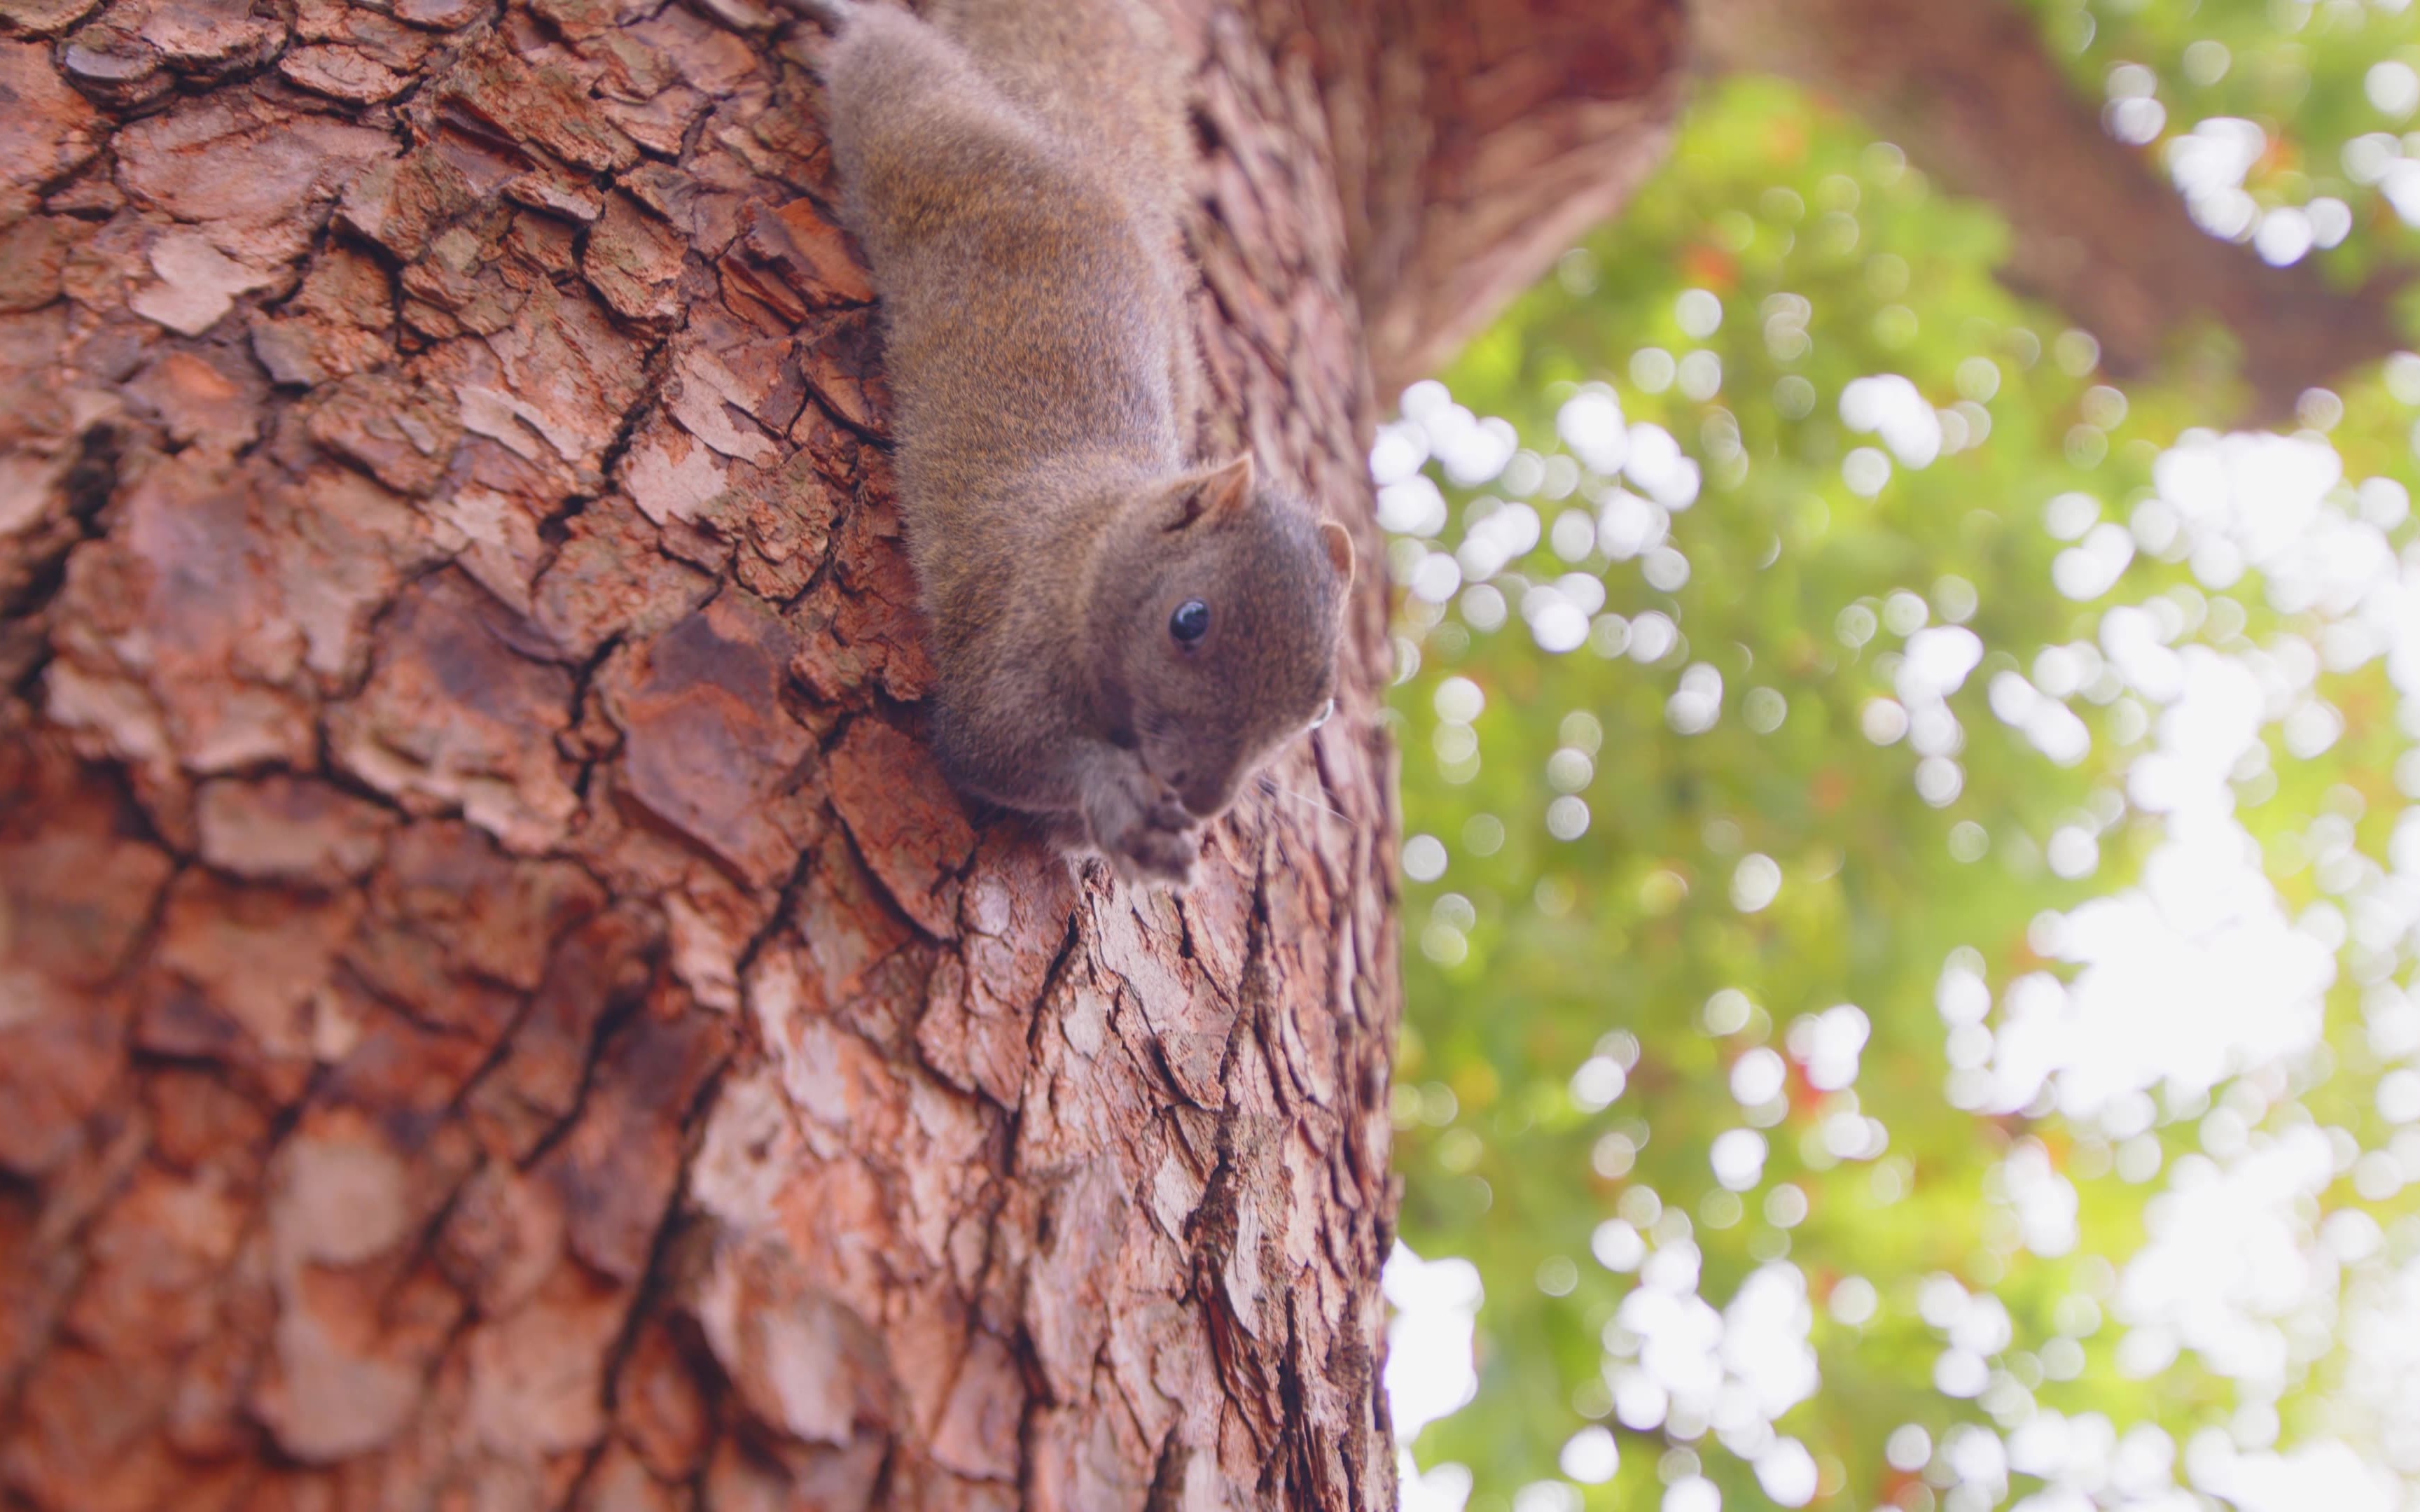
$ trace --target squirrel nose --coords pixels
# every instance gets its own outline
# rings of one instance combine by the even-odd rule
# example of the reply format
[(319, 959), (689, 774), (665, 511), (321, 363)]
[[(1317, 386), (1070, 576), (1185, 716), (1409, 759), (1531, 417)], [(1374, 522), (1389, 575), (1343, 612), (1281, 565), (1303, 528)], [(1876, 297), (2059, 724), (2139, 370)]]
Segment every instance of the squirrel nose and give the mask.
[(1188, 811), (1204, 822), (1218, 818), (1233, 804), (1238, 784), (1234, 775), (1213, 773), (1178, 784), (1181, 798)]

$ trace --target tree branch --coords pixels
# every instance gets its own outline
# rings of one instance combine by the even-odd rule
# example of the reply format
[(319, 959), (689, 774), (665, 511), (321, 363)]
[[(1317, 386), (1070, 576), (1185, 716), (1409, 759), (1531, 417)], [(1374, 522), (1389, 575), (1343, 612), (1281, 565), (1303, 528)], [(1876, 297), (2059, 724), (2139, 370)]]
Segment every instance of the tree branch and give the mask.
[(1389, 398), (1405, 383), (1435, 370), (1592, 225), (1612, 215), (1663, 159), (1682, 94), (1685, 17), (1676, 0), (1315, 0), (1306, 7), (1338, 162), (1337, 177), (1379, 393)]
[(2401, 345), (2389, 310), (2391, 281), (2353, 293), (2334, 288), (2312, 263), (2272, 269), (2250, 250), (2205, 234), (2142, 154), (2107, 137), (2088, 103), (2076, 96), (2029, 19), (2004, 0), (1697, 0), (1698, 39), (1710, 60), (1723, 67), (1777, 72), (1837, 97), (1902, 146), (1914, 161), (1955, 190), (1992, 201), (2009, 216), (2015, 242), (2002, 277), (2016, 290), (2052, 301), (2099, 339), (2106, 370), (2122, 378), (2149, 373), (2185, 346), (2205, 321), (2222, 324), (2239, 343), (2255, 421), (2289, 415), (2300, 393)]

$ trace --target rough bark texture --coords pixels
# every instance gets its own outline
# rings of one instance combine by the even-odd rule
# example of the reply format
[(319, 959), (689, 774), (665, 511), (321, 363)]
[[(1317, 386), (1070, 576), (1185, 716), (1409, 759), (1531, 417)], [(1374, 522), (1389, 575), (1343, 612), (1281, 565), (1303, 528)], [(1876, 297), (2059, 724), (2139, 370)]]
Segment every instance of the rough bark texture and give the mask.
[[(1203, 885), (1179, 903), (1068, 872), (1015, 823), (964, 809), (924, 756), (917, 704), (930, 683), (892, 494), (872, 290), (833, 220), (808, 52), (748, 0), (0, 0), (0, 1503), (46, 1509), (1391, 1506), (1375, 1276), (1390, 1240), (1387, 1063), (1396, 999), (1381, 585), (1368, 573), (1348, 631), (1345, 710), (1273, 774), (1304, 801), (1258, 800), (1216, 831)], [(1553, 252), (1522, 215), (1569, 191), (1597, 212), (1654, 149), (1671, 7), (1542, 5), (1455, 29), (1447, 7), (1264, 4), (1185, 17), (1200, 62), (1206, 363), (1224, 423), (1363, 535), (1373, 390), (1355, 278), (1388, 314), (1383, 366), (1397, 376)], [(1515, 44), (1527, 14), (1559, 53), (1592, 10), (1602, 45), (1564, 73)], [(1504, 162), (1555, 173), (1542, 184), (1481, 190)]]
[(2105, 367), (2121, 378), (2148, 375), (2211, 327), (2223, 328), (2237, 343), (2253, 421), (2289, 417), (2302, 393), (2402, 347), (2390, 308), (2395, 280), (2355, 293), (2334, 288), (2312, 262), (2272, 269), (2250, 249), (2205, 234), (2143, 152), (2113, 140), (2044, 48), (2037, 23), (2007, 0), (1694, 0), (1699, 42), (1711, 62), (1792, 76), (1857, 110), (1951, 189), (1993, 202), (2006, 213), (2014, 237), (2005, 278), (2021, 292), (2048, 300), (2100, 340)]

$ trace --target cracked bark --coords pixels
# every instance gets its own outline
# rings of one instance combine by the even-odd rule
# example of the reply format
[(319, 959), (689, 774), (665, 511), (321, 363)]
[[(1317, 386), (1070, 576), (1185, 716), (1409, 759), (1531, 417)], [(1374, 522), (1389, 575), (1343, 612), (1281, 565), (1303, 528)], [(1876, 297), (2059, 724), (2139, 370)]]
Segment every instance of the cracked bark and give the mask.
[[(838, 230), (805, 54), (748, 0), (0, 0), (0, 1503), (41, 1508), (1390, 1507), (1375, 1276), (1391, 1234), (1386, 1072), (1397, 995), (1382, 588), (1369, 573), (1347, 635), (1344, 710), (1273, 774), (1311, 804), (1260, 801), (1217, 829), (1203, 885), (1179, 903), (1069, 872), (1014, 823), (962, 807), (924, 756), (919, 702), (930, 685), (892, 492), (873, 289)], [(1601, 214), (1652, 158), (1668, 111), (1675, 8), (1664, 0), (1451, 8), (1420, 0), (1264, 0), (1179, 16), (1199, 68), (1201, 321), (1224, 442), (1249, 441), (1375, 548), (1362, 462), (1380, 375), (1406, 377), (1552, 255), (1573, 194)]]
[(2254, 424), (2290, 418), (2301, 393), (2402, 347), (2391, 305), (2401, 273), (2355, 291), (2334, 287), (2313, 262), (2272, 269), (2250, 249), (2203, 233), (2143, 152), (2112, 140), (2044, 47), (2038, 24), (2008, 0), (1694, 0), (1697, 40), (1714, 64), (1791, 76), (1856, 110), (1953, 191), (1991, 201), (2007, 215), (2013, 237), (2003, 276), (2019, 292), (2048, 301), (2100, 341), (2105, 367), (2119, 378), (2148, 376), (2219, 330), (2231, 338)]

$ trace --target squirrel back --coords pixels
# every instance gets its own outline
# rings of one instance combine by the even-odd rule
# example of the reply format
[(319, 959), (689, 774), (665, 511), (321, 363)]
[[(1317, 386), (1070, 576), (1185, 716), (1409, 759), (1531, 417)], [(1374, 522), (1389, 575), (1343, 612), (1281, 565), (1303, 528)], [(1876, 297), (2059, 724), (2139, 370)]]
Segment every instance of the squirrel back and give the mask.
[(1160, 14), (1136, 0), (934, 0), (922, 10), (926, 21), (953, 38), (1004, 97), (1032, 113), (1055, 137), (1082, 147), (1109, 164), (1109, 177), (1136, 199), (1137, 211), (1165, 219), (1172, 240), (1181, 243), (1181, 205), (1192, 161), (1185, 111), (1186, 87), (1173, 38)]
[(883, 305), (903, 506), (940, 676), (932, 717), (937, 751), (959, 786), (1000, 805), (1055, 818), (1062, 833), (1108, 856), (1125, 874), (1185, 881), (1198, 852), (1200, 825), (1231, 805), (1246, 775), (1328, 704), (1351, 550), (1342, 530), (1255, 478), (1249, 457), (1202, 467), (1191, 456), (1193, 352), (1179, 232), (1185, 139), (1179, 84), (1164, 26), (1141, 0), (936, 0), (927, 21), (891, 7), (818, 3), (840, 24), (823, 69), (846, 218), (865, 246)]

